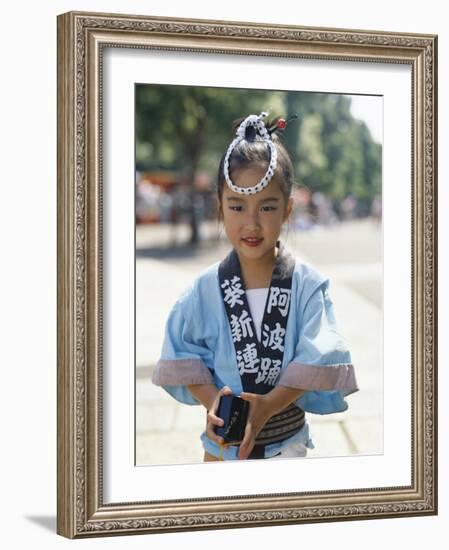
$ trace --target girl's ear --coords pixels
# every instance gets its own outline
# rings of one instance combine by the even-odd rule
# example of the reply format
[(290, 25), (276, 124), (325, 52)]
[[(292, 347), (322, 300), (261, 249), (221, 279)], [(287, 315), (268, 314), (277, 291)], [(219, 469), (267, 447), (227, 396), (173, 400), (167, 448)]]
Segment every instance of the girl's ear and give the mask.
[(289, 218), (293, 209), (293, 206), (294, 202), (292, 197), (289, 197), (288, 201), (287, 202), (286, 209), (285, 213), (284, 220), (285, 221)]
[(223, 219), (222, 201), (223, 200), (219, 199), (217, 201), (217, 216), (219, 221), (222, 221)]

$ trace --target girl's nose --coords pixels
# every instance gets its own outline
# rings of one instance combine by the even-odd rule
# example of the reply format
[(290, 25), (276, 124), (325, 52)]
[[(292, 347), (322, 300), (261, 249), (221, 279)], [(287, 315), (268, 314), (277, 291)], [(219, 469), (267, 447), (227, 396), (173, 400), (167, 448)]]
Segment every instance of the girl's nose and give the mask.
[(259, 213), (257, 209), (253, 210), (255, 211), (249, 210), (248, 210), (246, 218), (246, 225), (250, 227), (257, 227), (260, 225), (259, 222)]

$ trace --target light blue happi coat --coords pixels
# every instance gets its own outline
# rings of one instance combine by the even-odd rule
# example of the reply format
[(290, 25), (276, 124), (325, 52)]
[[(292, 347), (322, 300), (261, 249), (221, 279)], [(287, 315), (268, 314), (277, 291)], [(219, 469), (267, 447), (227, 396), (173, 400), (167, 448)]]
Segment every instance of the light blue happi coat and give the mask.
[[(347, 345), (337, 328), (333, 305), (329, 293), (329, 280), (306, 264), (296, 260), (292, 278), (291, 301), (285, 336), (283, 362), (276, 384), (305, 390), (304, 394), (295, 401), (296, 405), (308, 413), (323, 414), (345, 411), (349, 407), (344, 397), (358, 390), (351, 358)], [(159, 385), (178, 401), (191, 405), (199, 404), (186, 387), (190, 384), (214, 383), (218, 389), (226, 385), (238, 396), (243, 390), (230, 328), (219, 286), (217, 262), (204, 271), (183, 293), (172, 307), (167, 320), (161, 355), (153, 376), (153, 383)], [(302, 430), (285, 441), (266, 446), (266, 457), (273, 456), (289, 443), (301, 441), (308, 447), (313, 447), (307, 423)], [(205, 450), (217, 457), (219, 447), (203, 433), (201, 437)], [(224, 459), (236, 458), (238, 447), (224, 448)]]

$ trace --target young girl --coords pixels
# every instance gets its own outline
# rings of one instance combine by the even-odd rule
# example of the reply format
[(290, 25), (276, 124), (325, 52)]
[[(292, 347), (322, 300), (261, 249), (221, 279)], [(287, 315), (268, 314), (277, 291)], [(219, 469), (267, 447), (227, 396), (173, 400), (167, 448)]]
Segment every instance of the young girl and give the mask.
[[(161, 386), (178, 401), (188, 404), (202, 404), (207, 411), (206, 429), (201, 438), (205, 452), (204, 460), (251, 459), (306, 455), (306, 448), (313, 448), (305, 412), (325, 414), (347, 410), (345, 396), (358, 390), (349, 352), (337, 329), (331, 300), (328, 293), (329, 281), (310, 267), (298, 261), (280, 244), (279, 237), (282, 226), (292, 211), (293, 166), (287, 151), (276, 132), (286, 126), (284, 118), (265, 125), (266, 112), (258, 115), (251, 115), (240, 121), (234, 138), (220, 162), (217, 185), (219, 210), (226, 234), (233, 248), (226, 258), (212, 265), (200, 275), (175, 303), (168, 318), (162, 352), (153, 376), (153, 383)], [(239, 445), (223, 446), (223, 440), (214, 430), (224, 422), (215, 414), (222, 394), (233, 394), (249, 402), (249, 413), (243, 438)]]

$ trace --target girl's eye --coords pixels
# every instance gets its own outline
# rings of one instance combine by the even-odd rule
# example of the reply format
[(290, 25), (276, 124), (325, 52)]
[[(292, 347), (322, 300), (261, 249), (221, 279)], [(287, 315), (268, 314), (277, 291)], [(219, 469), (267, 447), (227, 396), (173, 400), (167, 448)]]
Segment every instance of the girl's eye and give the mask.
[[(243, 206), (239, 205), (234, 205), (236, 206), (229, 206), (229, 208), (231, 211), (240, 212), (243, 210)], [(268, 212), (276, 210), (276, 207), (274, 206), (262, 206), (261, 209), (264, 212)]]

